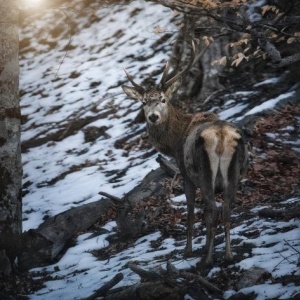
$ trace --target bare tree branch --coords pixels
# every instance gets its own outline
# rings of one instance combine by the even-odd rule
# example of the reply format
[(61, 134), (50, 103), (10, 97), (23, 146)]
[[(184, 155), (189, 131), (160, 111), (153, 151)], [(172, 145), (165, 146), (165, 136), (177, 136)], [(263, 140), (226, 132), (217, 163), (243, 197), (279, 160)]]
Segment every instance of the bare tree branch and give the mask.
[(275, 63), (279, 63), (282, 59), (280, 53), (273, 44), (268, 41), (269, 40), (263, 39), (258, 39), (258, 43), (260, 47), (268, 53), (270, 57), (272, 62)]
[(278, 64), (277, 66), (278, 68), (287, 66), (295, 63), (300, 61), (300, 53), (296, 53), (296, 54), (283, 58)]

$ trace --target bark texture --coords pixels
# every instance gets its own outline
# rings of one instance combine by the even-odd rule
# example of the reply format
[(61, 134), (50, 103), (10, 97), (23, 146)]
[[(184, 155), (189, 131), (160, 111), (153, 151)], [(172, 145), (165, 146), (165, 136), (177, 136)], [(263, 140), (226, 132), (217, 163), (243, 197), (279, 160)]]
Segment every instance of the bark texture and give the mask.
[(225, 52), (225, 46), (228, 41), (227, 37), (222, 37), (224, 38), (218, 40), (210, 45), (208, 49), (201, 60), (199, 68), (203, 70), (203, 76), (201, 85), (202, 87), (200, 91), (196, 97), (200, 102), (206, 100), (211, 94), (224, 88), (220, 82), (220, 75), (224, 67), (220, 65), (212, 66), (212, 62), (221, 58), (222, 57), (227, 55), (228, 53)]
[(19, 53), (18, 25), (19, 20), (18, 15), (17, 0), (0, 0), (0, 249), (5, 249), (9, 259), (14, 249), (14, 243), (7, 243), (8, 240), (13, 240), (21, 234), (22, 230), (21, 192), (22, 182), (22, 173), (20, 143), (20, 118), (19, 95), (19, 61), (18, 57)]

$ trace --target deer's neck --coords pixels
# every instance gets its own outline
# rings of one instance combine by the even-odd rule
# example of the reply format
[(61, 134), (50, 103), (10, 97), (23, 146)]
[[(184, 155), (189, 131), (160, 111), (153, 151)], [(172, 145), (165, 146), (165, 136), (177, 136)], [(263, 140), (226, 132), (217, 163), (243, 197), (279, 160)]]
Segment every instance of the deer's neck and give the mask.
[(160, 152), (164, 154), (175, 158), (178, 152), (183, 145), (186, 135), (188, 129), (193, 119), (193, 115), (184, 114), (182, 111), (172, 106), (169, 109), (169, 117), (163, 122), (158, 125), (152, 125), (148, 124), (148, 128), (149, 138), (152, 145)]

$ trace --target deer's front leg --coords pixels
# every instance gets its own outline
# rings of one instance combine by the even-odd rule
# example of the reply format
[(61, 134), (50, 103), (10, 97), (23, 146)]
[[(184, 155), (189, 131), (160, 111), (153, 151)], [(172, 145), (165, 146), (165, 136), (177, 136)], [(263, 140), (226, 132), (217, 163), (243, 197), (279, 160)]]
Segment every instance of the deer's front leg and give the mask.
[(193, 235), (194, 217), (195, 197), (196, 192), (196, 188), (193, 183), (188, 180), (185, 180), (185, 193), (187, 201), (187, 240), (185, 252), (185, 255), (188, 256), (192, 254), (192, 241)]

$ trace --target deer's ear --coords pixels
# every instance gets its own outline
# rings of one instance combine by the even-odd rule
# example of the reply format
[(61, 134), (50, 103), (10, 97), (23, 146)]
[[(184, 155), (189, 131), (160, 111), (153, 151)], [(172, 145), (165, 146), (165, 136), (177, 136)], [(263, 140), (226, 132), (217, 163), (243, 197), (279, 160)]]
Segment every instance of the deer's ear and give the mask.
[(165, 94), (167, 98), (167, 99), (171, 99), (173, 94), (173, 93), (177, 91), (181, 84), (181, 78), (180, 78), (173, 83), (166, 89)]
[(138, 91), (137, 90), (137, 89), (133, 87), (129, 87), (125, 85), (122, 85), (122, 88), (126, 95), (131, 98), (135, 100), (142, 101), (142, 94)]

